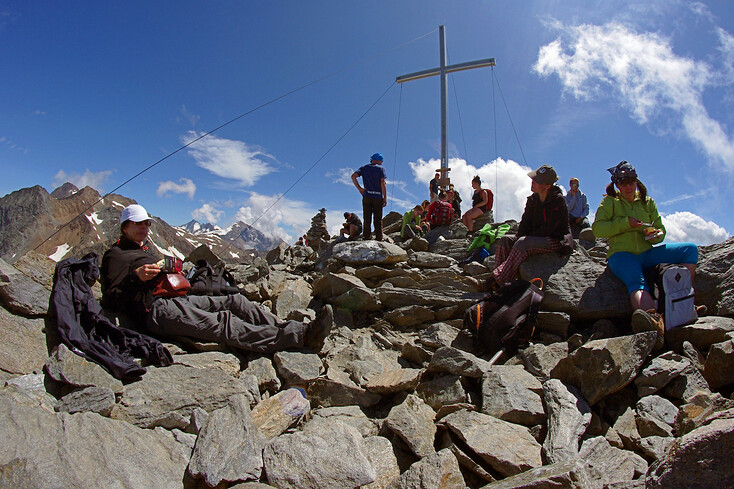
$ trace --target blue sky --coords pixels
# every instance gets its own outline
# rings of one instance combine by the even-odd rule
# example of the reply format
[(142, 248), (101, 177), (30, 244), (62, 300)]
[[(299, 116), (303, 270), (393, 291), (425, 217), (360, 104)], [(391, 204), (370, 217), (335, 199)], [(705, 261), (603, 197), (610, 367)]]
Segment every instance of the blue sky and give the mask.
[(67, 180), (108, 192), (186, 143), (241, 115), (248, 114), (168, 158), (116, 192), (133, 198), (172, 225), (195, 219), (226, 226), (241, 218), (265, 232), (292, 241), (305, 232), (318, 209), (326, 207), (328, 228), (338, 230), (345, 210), (361, 212), (361, 199), (348, 177), (376, 151), (383, 152), (388, 179), (389, 209), (401, 212), (428, 197), (427, 185), (440, 159), (439, 79), (435, 77), (397, 85), (395, 77), (439, 65), (438, 25), (445, 24), (449, 64), (494, 57), (498, 66), (457, 73), (449, 76), (449, 130), (451, 178), (465, 201), (470, 200), (470, 178), (477, 173), (495, 193), (496, 217), (519, 219), (530, 185), (526, 172), (544, 163), (555, 165), (564, 189), (575, 175), (595, 211), (610, 177), (606, 169), (625, 159), (634, 164), (665, 219), (671, 241), (691, 240), (703, 244), (724, 241), (734, 230), (730, 202), (734, 177), (734, 12), (729, 2), (645, 1), (373, 1), (192, 2), (0, 1), (0, 195), (38, 183), (50, 191)]

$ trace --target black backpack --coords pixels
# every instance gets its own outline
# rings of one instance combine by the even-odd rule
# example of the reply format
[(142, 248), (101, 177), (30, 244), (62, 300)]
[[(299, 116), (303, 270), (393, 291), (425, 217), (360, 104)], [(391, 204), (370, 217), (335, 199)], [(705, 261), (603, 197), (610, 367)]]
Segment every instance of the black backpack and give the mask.
[(191, 286), (188, 292), (189, 295), (206, 295), (217, 296), (240, 293), (240, 291), (233, 276), (223, 266), (215, 269), (205, 260), (197, 260), (196, 267), (192, 271), (188, 279)]
[(651, 289), (651, 294), (657, 302), (657, 311), (663, 315), (666, 330), (693, 323), (698, 319), (694, 301), (694, 292), (690, 272), (687, 268), (681, 265), (663, 263), (657, 265), (648, 271), (645, 275), (646, 280)]
[(464, 314), (463, 326), (472, 332), (477, 350), (483, 353), (493, 354), (501, 350), (512, 352), (527, 345), (537, 325), (537, 316), (543, 296), (542, 287), (542, 280), (534, 278), (533, 282), (539, 281), (539, 285), (523, 280), (516, 280), (501, 287), (495, 291), (488, 294), (485, 299), (471, 306)]

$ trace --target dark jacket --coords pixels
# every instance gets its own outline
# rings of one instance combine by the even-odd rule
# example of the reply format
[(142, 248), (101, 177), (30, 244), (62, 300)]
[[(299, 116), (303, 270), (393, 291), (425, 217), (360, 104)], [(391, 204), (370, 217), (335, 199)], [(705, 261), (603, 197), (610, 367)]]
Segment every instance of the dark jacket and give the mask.
[(107, 309), (116, 313), (125, 313), (142, 329), (146, 324), (147, 313), (153, 300), (153, 291), (155, 287), (155, 279), (143, 283), (133, 271), (143, 265), (157, 262), (156, 258), (150, 253), (147, 246), (142, 246), (122, 236), (103, 256), (101, 269), (102, 305)]
[(545, 201), (541, 202), (538, 194), (534, 193), (528, 197), (518, 230), (517, 236), (533, 236), (550, 237), (561, 241), (561, 253), (566, 254), (573, 250), (575, 243), (572, 236), (569, 224), (567, 205), (561, 189), (554, 184), (550, 189)]
[(150, 364), (167, 366), (173, 363), (171, 354), (159, 341), (146, 335), (114, 325), (103, 313), (101, 307), (94, 297), (90, 286), (99, 278), (96, 253), (90, 253), (81, 260), (69, 258), (58, 263), (55, 270), (49, 308), (49, 322), (55, 327), (62, 342), (73, 351), (105, 368), (115, 377), (122, 380), (133, 380), (143, 375), (147, 371), (133, 360), (133, 356), (144, 359)]

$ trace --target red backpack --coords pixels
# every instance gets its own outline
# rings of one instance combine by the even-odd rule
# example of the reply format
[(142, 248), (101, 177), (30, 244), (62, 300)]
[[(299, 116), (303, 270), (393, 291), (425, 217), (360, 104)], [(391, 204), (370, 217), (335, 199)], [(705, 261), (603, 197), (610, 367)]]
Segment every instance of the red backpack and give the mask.
[(432, 216), (431, 225), (434, 226), (449, 225), (451, 221), (454, 212), (452, 206), (449, 202), (443, 201), (437, 201), (435, 211)]

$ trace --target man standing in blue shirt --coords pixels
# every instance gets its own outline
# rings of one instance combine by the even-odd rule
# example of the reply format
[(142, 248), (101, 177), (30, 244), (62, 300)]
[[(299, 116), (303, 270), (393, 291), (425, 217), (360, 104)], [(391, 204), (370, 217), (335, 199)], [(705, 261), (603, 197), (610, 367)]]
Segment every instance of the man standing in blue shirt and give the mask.
[(589, 213), (589, 207), (586, 195), (579, 190), (579, 180), (576, 178), (571, 178), (569, 183), (570, 189), (565, 196), (569, 215), (569, 223), (574, 238), (578, 238), (581, 230), (589, 226), (589, 222), (587, 217)]
[[(383, 157), (380, 153), (374, 153), (371, 158), (370, 164), (363, 166), (353, 173), (351, 177), (354, 184), (362, 196), (364, 224), (363, 231), (363, 239), (371, 239), (371, 226), (374, 215), (374, 221), (375, 235), (377, 240), (381, 241), (383, 237), (382, 230), (382, 208), (387, 205), (386, 182), (386, 174), (382, 167)], [(364, 188), (360, 187), (357, 178), (361, 176), (363, 180)]]

